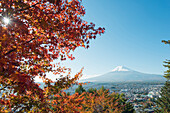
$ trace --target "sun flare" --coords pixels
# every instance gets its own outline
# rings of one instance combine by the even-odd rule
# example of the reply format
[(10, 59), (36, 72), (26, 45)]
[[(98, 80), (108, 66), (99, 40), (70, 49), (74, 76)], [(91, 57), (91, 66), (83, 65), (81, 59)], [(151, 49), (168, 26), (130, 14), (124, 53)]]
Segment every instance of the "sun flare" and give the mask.
[(9, 24), (10, 23), (10, 19), (6, 17), (5, 16), (3, 20), (5, 24)]

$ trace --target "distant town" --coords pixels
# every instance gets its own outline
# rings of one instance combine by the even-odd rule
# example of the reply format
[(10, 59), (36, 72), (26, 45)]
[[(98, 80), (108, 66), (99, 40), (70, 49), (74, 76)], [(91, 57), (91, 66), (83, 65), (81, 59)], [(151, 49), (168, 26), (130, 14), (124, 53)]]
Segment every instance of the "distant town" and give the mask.
[[(121, 94), (123, 93), (124, 94), (126, 99), (127, 99), (127, 102), (130, 102), (134, 107), (134, 111), (135, 109), (136, 113), (153, 113), (155, 108), (157, 107), (155, 101), (156, 101), (159, 96), (160, 98), (160, 92), (161, 88), (164, 84), (164, 82), (124, 82), (104, 83), (100, 83), (90, 82), (92, 83), (87, 83), (87, 85), (83, 85), (83, 86), (87, 91), (89, 88), (93, 88), (100, 89), (103, 85), (105, 89), (109, 89), (110, 93), (115, 92)], [(75, 85), (74, 86), (66, 90), (66, 92), (69, 92), (71, 94), (75, 93), (75, 89), (79, 86)]]

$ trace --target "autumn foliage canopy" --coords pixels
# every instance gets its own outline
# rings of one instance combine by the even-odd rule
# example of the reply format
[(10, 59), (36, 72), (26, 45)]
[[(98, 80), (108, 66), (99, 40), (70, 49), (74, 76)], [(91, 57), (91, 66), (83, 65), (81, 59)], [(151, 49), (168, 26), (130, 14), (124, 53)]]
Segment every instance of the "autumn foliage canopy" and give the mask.
[[(102, 100), (109, 100), (111, 106), (114, 106), (114, 103), (110, 102), (111, 98), (107, 95), (98, 95), (96, 98), (94, 94), (87, 93), (83, 94), (76, 94), (69, 96), (65, 94), (62, 90), (67, 88), (74, 84), (81, 75), (82, 70), (78, 73), (72, 78), (69, 77), (71, 71), (61, 67), (60, 67), (58, 63), (63, 60), (69, 59), (73, 60), (74, 58), (71, 53), (78, 47), (89, 48), (89, 39), (95, 39), (96, 35), (104, 33), (105, 28), (95, 28), (95, 24), (87, 22), (81, 18), (85, 15), (85, 10), (82, 5), (81, 0), (1, 0), (0, 3), (0, 68), (0, 112), (58, 112), (56, 113), (65, 112), (78, 112), (87, 110), (84, 108), (93, 108), (88, 101), (91, 97), (93, 101)], [(46, 76), (46, 72), (51, 72), (58, 76), (59, 76), (63, 73), (67, 72), (67, 76), (61, 78), (55, 81), (50, 80)], [(37, 76), (41, 78), (45, 84), (45, 88), (40, 88), (38, 83), (35, 83), (34, 77), (38, 77)], [(9, 19), (8, 23), (3, 19)], [(87, 106), (82, 107), (83, 103)]]

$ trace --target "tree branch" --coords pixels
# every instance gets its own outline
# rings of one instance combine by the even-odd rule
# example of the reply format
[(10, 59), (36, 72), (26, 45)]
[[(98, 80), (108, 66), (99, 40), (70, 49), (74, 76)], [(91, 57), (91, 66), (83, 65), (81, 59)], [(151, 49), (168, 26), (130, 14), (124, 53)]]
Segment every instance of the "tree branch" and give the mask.
[[(5, 54), (3, 55), (5, 56), (9, 54), (14, 51), (16, 51), (16, 47), (15, 49), (13, 49), (9, 51)], [(32, 41), (36, 39), (34, 38), (32, 38), (32, 39), (22, 44), (23, 45), (24, 45), (31, 42)]]
[(16, 13), (18, 11), (23, 11), (36, 6), (37, 5), (41, 3), (39, 2), (31, 6), (21, 9), (18, 10), (13, 13)]
[[(19, 11), (23, 11), (36, 6), (37, 5), (41, 3), (39, 2), (31, 6), (29, 6), (25, 8), (17, 10), (14, 12), (12, 13), (15, 13)], [(1, 15), (3, 12), (0, 12)]]
[(1, 90), (5, 90), (3, 89), (8, 87), (9, 86), (5, 85), (4, 87), (0, 89)]

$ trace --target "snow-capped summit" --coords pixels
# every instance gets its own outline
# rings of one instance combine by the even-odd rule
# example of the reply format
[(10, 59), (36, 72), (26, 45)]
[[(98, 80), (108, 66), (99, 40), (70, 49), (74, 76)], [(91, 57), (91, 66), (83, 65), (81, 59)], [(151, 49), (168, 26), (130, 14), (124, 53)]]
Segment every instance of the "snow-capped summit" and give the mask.
[(85, 81), (96, 82), (125, 82), (140, 81), (163, 81), (167, 80), (162, 76), (164, 75), (151, 74), (143, 73), (133, 70), (130, 69), (123, 66), (117, 66), (117, 67), (112, 70), (112, 71), (105, 74), (100, 75), (95, 77), (92, 77), (85, 80)]
[(111, 71), (133, 71), (131, 70), (126, 67), (122, 66), (118, 66)]

